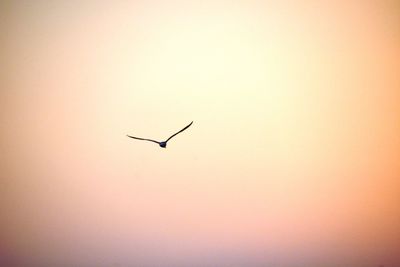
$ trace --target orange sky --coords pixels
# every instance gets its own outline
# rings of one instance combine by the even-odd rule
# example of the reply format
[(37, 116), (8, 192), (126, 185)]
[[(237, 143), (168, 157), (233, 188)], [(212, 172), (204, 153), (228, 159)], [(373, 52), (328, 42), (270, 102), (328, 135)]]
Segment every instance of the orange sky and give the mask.
[[(123, 1), (110, 4), (67, 1), (42, 1), (0, 4), (2, 65), (0, 97), (0, 264), (11, 266), (254, 266), (379, 266), (398, 266), (400, 244), (400, 5), (395, 1)], [(128, 139), (126, 134), (163, 139), (193, 120), (193, 126), (171, 141), (165, 151), (154, 144)]]

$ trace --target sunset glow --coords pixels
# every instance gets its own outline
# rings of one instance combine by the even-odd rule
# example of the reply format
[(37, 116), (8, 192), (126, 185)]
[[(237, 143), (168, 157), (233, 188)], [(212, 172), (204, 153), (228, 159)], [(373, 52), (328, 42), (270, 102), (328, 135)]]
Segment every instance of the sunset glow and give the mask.
[[(0, 266), (120, 266), (279, 267), (400, 266), (400, 4), (396, 1), (207, 1), (96, 1), (6, 1), (0, 4), (2, 70), (0, 96)], [(192, 121), (193, 125), (163, 149), (154, 144), (126, 138), (127, 134), (161, 140)]]

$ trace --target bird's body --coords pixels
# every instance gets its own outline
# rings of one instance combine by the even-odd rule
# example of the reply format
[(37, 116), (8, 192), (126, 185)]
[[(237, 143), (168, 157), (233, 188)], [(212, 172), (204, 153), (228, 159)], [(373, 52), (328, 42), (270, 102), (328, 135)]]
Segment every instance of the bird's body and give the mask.
[(182, 132), (188, 128), (192, 125), (193, 121), (192, 122), (181, 130), (172, 135), (165, 141), (158, 141), (151, 139), (141, 138), (128, 135), (127, 136), (131, 138), (139, 140), (150, 141), (158, 144), (160, 147), (165, 148), (166, 148), (167, 144), (168, 141), (172, 138), (178, 134)]

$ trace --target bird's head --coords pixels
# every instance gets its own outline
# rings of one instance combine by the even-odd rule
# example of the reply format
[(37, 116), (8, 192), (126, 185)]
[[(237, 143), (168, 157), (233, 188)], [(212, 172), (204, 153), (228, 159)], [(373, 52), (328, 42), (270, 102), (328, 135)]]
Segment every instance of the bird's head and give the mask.
[(166, 148), (167, 142), (163, 141), (159, 143), (160, 147), (165, 148)]

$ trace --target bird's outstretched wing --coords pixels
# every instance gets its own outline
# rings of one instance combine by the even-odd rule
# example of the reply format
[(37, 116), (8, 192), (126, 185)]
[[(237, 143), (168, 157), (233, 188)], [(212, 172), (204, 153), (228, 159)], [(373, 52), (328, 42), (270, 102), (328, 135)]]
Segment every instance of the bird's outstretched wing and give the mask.
[(128, 135), (127, 134), (128, 137), (139, 140), (142, 140), (154, 142), (158, 144), (160, 144), (160, 142), (150, 139), (141, 138)]
[(178, 134), (182, 132), (188, 128), (192, 125), (193, 121), (192, 122), (182, 129), (174, 134), (168, 138), (165, 142), (167, 142), (172, 138)]

